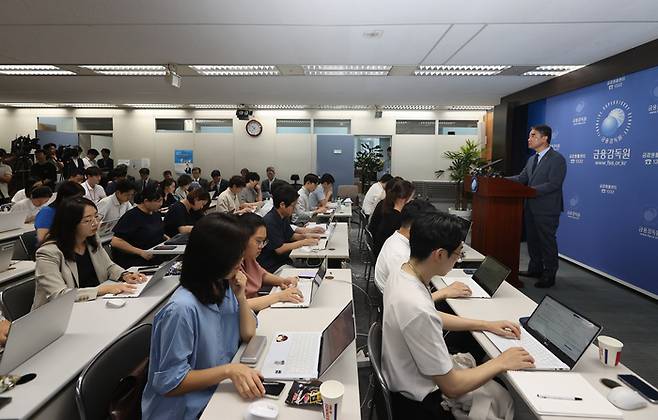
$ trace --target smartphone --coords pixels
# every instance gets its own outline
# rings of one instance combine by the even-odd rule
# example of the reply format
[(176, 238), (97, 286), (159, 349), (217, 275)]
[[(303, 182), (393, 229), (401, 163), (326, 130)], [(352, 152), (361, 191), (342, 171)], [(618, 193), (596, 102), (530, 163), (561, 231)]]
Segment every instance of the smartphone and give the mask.
[(160, 245), (153, 248), (155, 250), (172, 250), (176, 249), (176, 246), (174, 245)]
[(1, 408), (8, 404), (12, 401), (12, 398), (10, 397), (0, 397), (0, 408)]
[(647, 400), (654, 404), (658, 404), (658, 390), (638, 377), (634, 375), (630, 374), (619, 374), (618, 377), (621, 381), (642, 395)]
[(279, 382), (262, 382), (265, 389), (265, 396), (269, 398), (278, 399), (280, 395), (285, 387), (285, 383)]

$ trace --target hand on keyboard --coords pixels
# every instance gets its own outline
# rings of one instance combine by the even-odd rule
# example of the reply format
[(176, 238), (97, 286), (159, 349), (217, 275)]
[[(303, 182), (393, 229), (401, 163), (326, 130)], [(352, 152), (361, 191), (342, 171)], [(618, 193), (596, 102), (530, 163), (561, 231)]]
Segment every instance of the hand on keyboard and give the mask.
[(521, 347), (514, 347), (507, 350), (493, 360), (499, 364), (502, 371), (515, 370), (529, 369), (534, 367), (534, 358), (526, 350)]
[(484, 330), (506, 338), (516, 339), (520, 338), (521, 334), (521, 330), (519, 324), (514, 322), (508, 321), (487, 321)]
[(300, 303), (304, 301), (303, 295), (301, 291), (295, 287), (290, 287), (277, 293), (277, 298), (279, 302), (283, 302)]

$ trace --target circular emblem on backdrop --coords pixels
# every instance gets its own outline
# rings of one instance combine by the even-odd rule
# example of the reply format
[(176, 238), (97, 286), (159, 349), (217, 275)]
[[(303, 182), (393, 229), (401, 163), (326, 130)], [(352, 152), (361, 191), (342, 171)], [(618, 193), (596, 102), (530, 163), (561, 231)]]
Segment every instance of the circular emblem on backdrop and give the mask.
[(651, 224), (652, 223), (658, 221), (658, 209), (654, 208), (645, 208), (643, 212), (643, 217), (646, 222)]
[(574, 196), (569, 199), (569, 203), (571, 207), (575, 207), (578, 205), (579, 201), (579, 197), (577, 195), (575, 196)]
[(656, 83), (652, 89), (651, 92), (653, 97), (657, 99), (658, 99), (658, 83)]
[(585, 102), (584, 100), (580, 100), (577, 104), (575, 109), (577, 113), (580, 113), (584, 110), (585, 106)]
[(596, 132), (602, 143), (609, 144), (619, 143), (629, 131), (631, 127), (632, 119), (632, 112), (630, 107), (624, 100), (615, 100), (607, 103), (597, 115), (595, 125)]

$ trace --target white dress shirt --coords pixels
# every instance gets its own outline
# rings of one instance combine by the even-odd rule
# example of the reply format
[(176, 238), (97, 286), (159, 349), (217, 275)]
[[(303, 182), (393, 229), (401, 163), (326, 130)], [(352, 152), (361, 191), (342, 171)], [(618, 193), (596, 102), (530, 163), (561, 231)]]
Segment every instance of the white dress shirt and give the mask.
[(375, 182), (368, 190), (364, 198), (362, 208), (365, 214), (369, 216), (373, 213), (375, 208), (379, 202), (385, 198), (385, 192), (384, 188), (380, 182)]
[(85, 192), (84, 198), (85, 197), (89, 199), (95, 203), (99, 202), (99, 201), (107, 196), (102, 186), (98, 184), (92, 188), (88, 183), (88, 181), (86, 181), (81, 184)]
[(98, 213), (102, 217), (104, 221), (110, 221), (119, 219), (124, 214), (134, 206), (128, 201), (124, 203), (120, 203), (116, 196), (116, 193), (108, 197), (106, 197), (100, 200), (97, 205)]
[(403, 235), (398, 232), (400, 231), (395, 231), (384, 243), (378, 255), (375, 267), (375, 283), (379, 290), (383, 293), (386, 283), (389, 278), (390, 274), (399, 271), (403, 263), (408, 262), (410, 255), (410, 249), (409, 240)]

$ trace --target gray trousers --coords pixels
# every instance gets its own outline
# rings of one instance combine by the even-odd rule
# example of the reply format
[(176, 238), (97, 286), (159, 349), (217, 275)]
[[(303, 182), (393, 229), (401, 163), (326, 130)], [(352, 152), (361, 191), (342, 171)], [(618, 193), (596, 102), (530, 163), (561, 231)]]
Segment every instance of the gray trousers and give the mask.
[(554, 280), (558, 267), (558, 250), (557, 246), (556, 233), (559, 223), (559, 215), (535, 215), (526, 207), (524, 215), (526, 230), (526, 234), (528, 249), (530, 260), (528, 267), (528, 271), (532, 273), (540, 273), (543, 279)]

